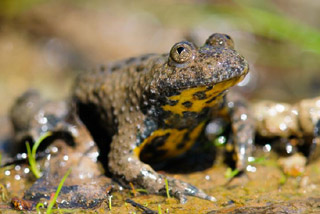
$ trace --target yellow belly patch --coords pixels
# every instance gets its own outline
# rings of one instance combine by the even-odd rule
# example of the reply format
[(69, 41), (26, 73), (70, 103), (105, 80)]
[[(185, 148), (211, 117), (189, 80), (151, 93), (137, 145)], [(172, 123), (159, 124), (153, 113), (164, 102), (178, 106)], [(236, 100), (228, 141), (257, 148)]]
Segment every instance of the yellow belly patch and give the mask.
[[(160, 129), (155, 131), (148, 137), (144, 140), (140, 146), (135, 148), (134, 151), (135, 155), (139, 157), (141, 152), (146, 145), (151, 144), (152, 144), (154, 139), (158, 137), (163, 137), (161, 136), (169, 135), (161, 146), (157, 147), (157, 150), (165, 151), (165, 153), (160, 157), (150, 157), (158, 160), (161, 159), (171, 158), (179, 155), (183, 153), (189, 149), (194, 144), (196, 140), (199, 136), (202, 130), (205, 123), (206, 122), (202, 122), (192, 130), (186, 129), (179, 130), (177, 129)], [(189, 135), (188, 136), (187, 140), (185, 140), (185, 135)], [(177, 146), (180, 145), (182, 146)]]
[[(162, 106), (162, 110), (173, 112), (171, 113), (177, 114), (181, 116), (183, 116), (183, 112), (189, 111), (190, 112), (201, 112), (204, 108), (209, 107), (215, 106), (217, 103), (221, 102), (221, 99), (223, 95), (221, 93), (235, 84), (240, 80), (238, 79), (233, 79), (233, 80), (222, 82), (217, 84), (212, 87), (213, 88), (209, 90), (208, 91), (206, 86), (197, 87), (183, 90), (179, 95), (175, 95), (168, 98), (169, 100), (174, 101), (179, 101), (174, 105), (166, 105)], [(199, 92), (201, 92), (205, 93), (205, 99), (199, 99), (195, 96), (194, 95)], [(193, 104), (189, 107), (186, 107), (186, 106), (182, 104), (186, 102), (189, 102)], [(216, 98), (217, 99), (213, 100), (212, 99)], [(208, 101), (212, 100), (212, 102)]]

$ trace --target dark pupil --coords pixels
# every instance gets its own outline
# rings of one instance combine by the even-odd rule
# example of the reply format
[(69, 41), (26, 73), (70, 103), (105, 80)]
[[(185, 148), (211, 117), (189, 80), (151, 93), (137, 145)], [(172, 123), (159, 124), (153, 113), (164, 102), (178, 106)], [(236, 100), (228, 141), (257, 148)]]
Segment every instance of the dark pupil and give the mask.
[(180, 55), (181, 53), (184, 49), (183, 47), (179, 47), (178, 49), (177, 47), (177, 51)]

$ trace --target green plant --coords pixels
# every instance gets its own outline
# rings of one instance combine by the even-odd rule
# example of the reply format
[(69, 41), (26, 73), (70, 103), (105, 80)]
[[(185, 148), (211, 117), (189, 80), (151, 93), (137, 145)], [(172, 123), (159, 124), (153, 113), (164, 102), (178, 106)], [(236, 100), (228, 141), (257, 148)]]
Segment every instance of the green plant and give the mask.
[(41, 177), (41, 173), (37, 166), (36, 159), (36, 153), (39, 146), (42, 141), (53, 134), (50, 132), (46, 132), (46, 133), (39, 137), (37, 141), (36, 141), (32, 147), (32, 150), (31, 150), (29, 142), (26, 142), (27, 153), (28, 155), (28, 159), (30, 166), (31, 170), (37, 179)]
[(149, 194), (147, 193), (149, 192), (145, 189), (139, 188), (135, 190), (138, 192), (143, 193)]
[(2, 202), (3, 201), (5, 202), (9, 200), (8, 192), (7, 191), (4, 185), (2, 184), (0, 184), (0, 189)]
[(280, 178), (279, 181), (280, 186), (284, 185), (287, 181), (287, 175), (283, 173), (282, 173)]
[(111, 212), (112, 209), (112, 195), (109, 195), (108, 198), (108, 205)]
[(252, 158), (254, 159), (247, 161), (251, 164), (264, 164), (266, 160), (266, 157), (264, 156), (260, 156), (262, 157)]
[(158, 214), (162, 214), (161, 207), (160, 203), (159, 205), (158, 203)]
[(165, 185), (167, 198), (171, 199), (170, 198), (169, 187), (167, 178), (165, 178)]
[(225, 176), (227, 179), (231, 179), (237, 175), (238, 175), (240, 171), (237, 169), (232, 170), (231, 168), (227, 168), (225, 175)]
[(46, 212), (47, 214), (51, 214), (52, 213), (52, 209), (54, 205), (56, 202), (58, 196), (61, 190), (66, 179), (69, 175), (71, 172), (71, 168), (70, 168), (63, 177), (59, 184), (55, 193), (53, 197), (50, 201), (47, 208)]
[[(291, 42), (302, 48), (311, 50), (320, 55), (320, 31), (296, 20), (287, 17), (283, 15), (278, 14), (274, 12), (269, 12), (265, 10), (248, 6), (243, 8), (244, 12), (243, 16), (247, 21), (252, 23), (253, 28), (250, 28), (254, 33), (272, 38), (275, 38)], [(246, 30), (250, 30), (249, 28)]]
[(37, 213), (41, 213), (40, 207), (44, 208), (44, 204), (40, 202), (38, 204), (37, 202), (36, 209)]

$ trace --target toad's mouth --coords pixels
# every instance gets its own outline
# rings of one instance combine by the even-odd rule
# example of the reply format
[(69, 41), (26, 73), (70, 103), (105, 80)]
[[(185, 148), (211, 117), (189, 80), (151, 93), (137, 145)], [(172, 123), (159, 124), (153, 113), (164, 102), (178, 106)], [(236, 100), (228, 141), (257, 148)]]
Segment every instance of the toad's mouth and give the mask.
[(214, 106), (221, 102), (224, 95), (227, 90), (238, 83), (244, 79), (245, 75), (248, 71), (244, 72), (243, 71), (243, 75), (233, 77), (230, 79), (209, 85), (206, 85), (189, 88), (180, 91), (179, 95), (174, 95), (167, 98), (170, 104), (166, 104), (161, 107), (165, 111), (182, 116), (183, 116), (185, 112), (191, 112), (198, 113), (202, 112), (205, 108), (209, 108)]
[(204, 85), (210, 88), (211, 87), (215, 85), (221, 85), (218, 87), (224, 87), (226, 81), (234, 84), (230, 86), (227, 83), (227, 86), (231, 87), (242, 81), (248, 73), (249, 71), (249, 67), (247, 63), (242, 69), (237, 68), (229, 69), (231, 70), (227, 72), (223, 72), (223, 74), (217, 75), (212, 75), (212, 77), (205, 80), (203, 85)]
[[(206, 87), (211, 88), (216, 85), (219, 85), (219, 87), (223, 87), (226, 82), (230, 82), (236, 84), (242, 80), (247, 75), (249, 71), (249, 67), (247, 63), (245, 63), (241, 66), (231, 66), (227, 68), (223, 69), (208, 71), (197, 71), (200, 73), (208, 73), (207, 76), (201, 75), (197, 76), (195, 75), (188, 77), (179, 77), (177, 82), (172, 81), (164, 82), (161, 86), (165, 85), (167, 90), (167, 96), (176, 95), (184, 91), (196, 88)], [(230, 87), (234, 85), (229, 86), (228, 84), (226, 85)]]

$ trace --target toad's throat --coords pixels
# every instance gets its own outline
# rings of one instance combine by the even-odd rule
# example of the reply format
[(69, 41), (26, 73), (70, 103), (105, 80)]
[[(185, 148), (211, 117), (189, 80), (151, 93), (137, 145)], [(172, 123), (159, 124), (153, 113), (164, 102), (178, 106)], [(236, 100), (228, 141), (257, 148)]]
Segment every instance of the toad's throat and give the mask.
[(211, 87), (205, 86), (201, 86), (192, 88), (184, 89), (180, 94), (168, 97), (168, 100), (171, 101), (170, 104), (163, 105), (162, 108), (165, 111), (182, 116), (184, 112), (191, 112), (200, 113), (203, 109), (212, 107), (218, 105), (221, 101), (224, 95), (226, 90), (233, 86), (243, 79), (242, 77), (240, 78), (234, 78), (227, 81), (224, 81), (216, 84)]
[[(140, 145), (134, 149), (135, 155), (139, 157), (142, 161), (150, 163), (177, 156), (188, 150), (192, 146), (199, 136), (203, 129), (206, 122), (206, 118), (192, 120), (195, 122), (188, 126), (184, 126), (184, 128), (179, 128), (171, 124), (169, 117), (165, 121), (168, 127), (163, 127), (153, 131), (148, 137), (146, 137)], [(225, 91), (241, 80), (243, 78), (234, 78), (227, 81), (224, 81), (216, 84), (211, 87), (203, 86), (196, 87), (183, 90), (179, 95), (175, 95), (168, 98), (171, 104), (162, 105), (163, 110), (182, 118), (185, 112), (193, 112), (200, 115), (203, 110), (220, 104), (222, 102)]]

